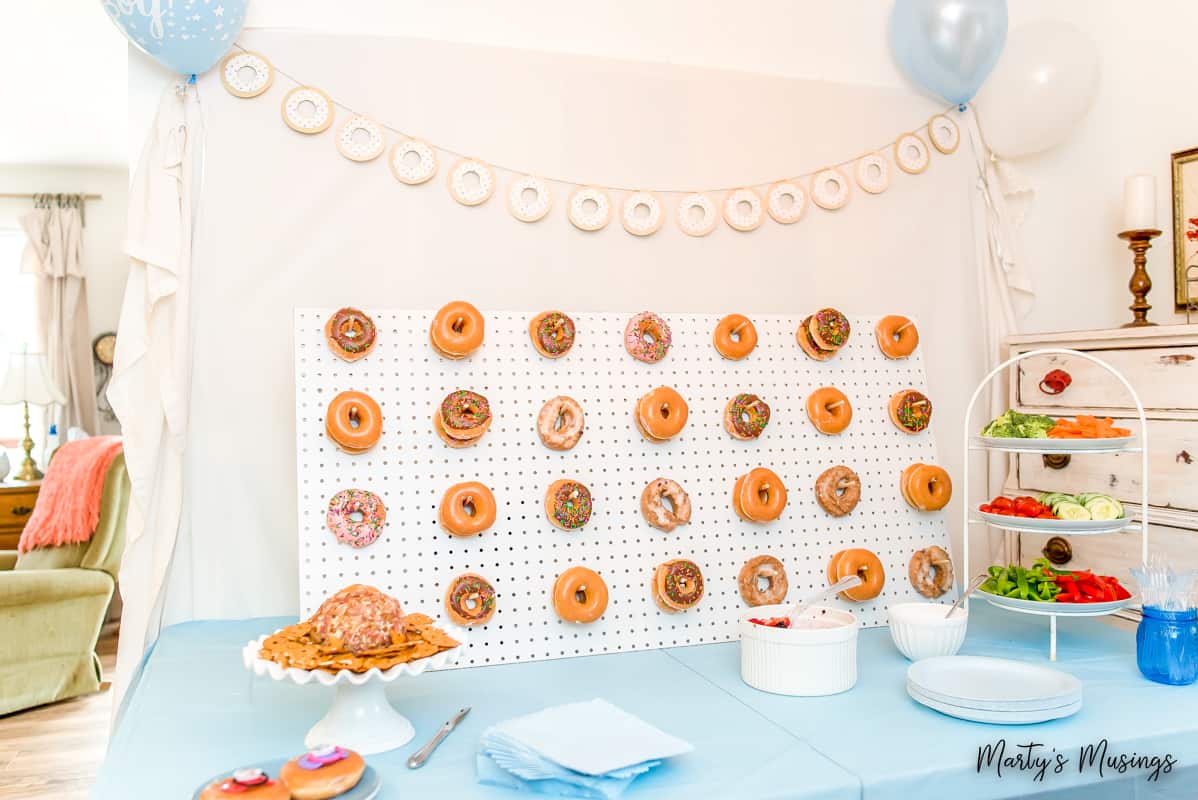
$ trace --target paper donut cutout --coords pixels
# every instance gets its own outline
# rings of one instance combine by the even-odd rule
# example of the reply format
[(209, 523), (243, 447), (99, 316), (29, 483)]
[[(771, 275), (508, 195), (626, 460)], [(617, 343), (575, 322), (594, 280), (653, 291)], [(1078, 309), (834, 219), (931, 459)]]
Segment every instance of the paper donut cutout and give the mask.
[(802, 216), (807, 206), (807, 194), (797, 183), (790, 181), (780, 181), (771, 185), (767, 191), (766, 198), (766, 209), (771, 218), (777, 223), (787, 225), (797, 222)]
[[(621, 214), (621, 219), (623, 226), (628, 233), (637, 236), (648, 236), (658, 232), (664, 220), (662, 205), (658, 199), (652, 192), (640, 191), (628, 194), (622, 203)], [(642, 216), (637, 213), (638, 207), (645, 207), (648, 211)]]
[[(702, 237), (711, 233), (715, 228), (718, 222), (718, 217), (714, 203), (708, 195), (701, 193), (691, 193), (682, 198), (676, 210), (676, 221), (679, 227), (686, 235), (694, 237)], [(692, 213), (692, 209), (699, 209), (703, 214), (696, 219)]]
[[(382, 126), (366, 115), (354, 114), (341, 125), (337, 135), (337, 146), (342, 155), (353, 161), (366, 162), (377, 158), (385, 149), (385, 139)], [(365, 141), (355, 141), (359, 132), (365, 133), (366, 137)]]
[[(333, 120), (332, 101), (322, 90), (310, 86), (301, 86), (293, 89), (284, 96), (281, 106), (281, 111), (284, 121), (291, 129), (304, 134), (317, 134), (323, 132), (331, 125)], [(303, 113), (305, 104), (311, 104), (312, 110), (310, 114)]]
[(865, 191), (872, 194), (878, 194), (886, 190), (890, 183), (890, 165), (888, 161), (876, 152), (867, 154), (858, 159), (854, 168), (855, 176), (858, 186)]
[(838, 168), (828, 168), (816, 173), (811, 180), (811, 196), (816, 205), (826, 210), (836, 210), (843, 207), (848, 201), (851, 193), (851, 186), (848, 178)]
[[(466, 158), (458, 161), (450, 172), (448, 178), (449, 190), (454, 199), (463, 205), (476, 206), (486, 202), (492, 195), (495, 189), (496, 181), (494, 173), (488, 164), (479, 160)], [(477, 186), (469, 186), (466, 181), (466, 177), (471, 174), (476, 175)]]
[[(415, 139), (406, 139), (398, 142), (392, 147), (388, 162), (393, 175), (399, 181), (408, 185), (417, 185), (425, 183), (434, 176), (438, 168), (437, 157), (432, 147), (423, 141)], [(409, 154), (415, 154), (418, 160), (414, 163), (410, 163)]]
[[(273, 84), (274, 72), (273, 67), (266, 58), (257, 53), (248, 50), (228, 55), (221, 63), (220, 74), (223, 85), (229, 93), (242, 98), (252, 98), (262, 94)], [(251, 71), (250, 75), (242, 75), (245, 70)]]
[(905, 172), (911, 174), (922, 173), (929, 165), (930, 156), (926, 144), (916, 135), (912, 133), (906, 133), (899, 137), (894, 144), (894, 154), (896, 163)]
[[(591, 186), (580, 186), (572, 193), (569, 200), (568, 216), (572, 224), (581, 230), (591, 232), (602, 229), (609, 223), (611, 214), (611, 203), (607, 194), (604, 190)], [(594, 208), (588, 210), (585, 205), (589, 201), (594, 204)]]
[(928, 136), (934, 147), (940, 152), (947, 155), (955, 152), (960, 142), (960, 130), (954, 121), (945, 115), (938, 114), (931, 117), (927, 125)]
[[(525, 222), (535, 222), (543, 218), (550, 210), (552, 203), (552, 195), (548, 184), (542, 180), (530, 175), (526, 175), (516, 178), (511, 184), (508, 194), (508, 204), (510, 212), (516, 219)], [(525, 193), (530, 191), (535, 194), (532, 200), (525, 200)]]
[[(723, 215), (726, 223), (736, 230), (743, 232), (753, 231), (761, 225), (764, 214), (763, 205), (760, 197), (755, 190), (747, 188), (740, 188), (728, 193), (724, 202)], [(741, 207), (742, 203), (747, 205), (747, 210)]]

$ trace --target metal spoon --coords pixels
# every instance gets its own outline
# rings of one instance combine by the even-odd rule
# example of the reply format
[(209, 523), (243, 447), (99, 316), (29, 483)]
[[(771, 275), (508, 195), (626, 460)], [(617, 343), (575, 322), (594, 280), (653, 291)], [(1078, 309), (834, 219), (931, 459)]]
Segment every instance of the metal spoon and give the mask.
[(472, 707), (465, 707), (460, 710), (442, 726), (424, 746), (410, 756), (406, 763), (408, 767), (413, 769), (421, 767), (428, 759), (439, 745), (470, 711)]
[(859, 575), (853, 574), (841, 579), (830, 586), (826, 587), (819, 592), (801, 600), (793, 605), (784, 616), (788, 617), (792, 627), (796, 626), (798, 616), (800, 611), (837, 593), (858, 586), (863, 582)]
[(967, 597), (971, 594), (983, 583), (989, 578), (989, 574), (981, 574), (973, 579), (973, 580), (956, 601), (949, 609), (944, 618), (948, 619)]

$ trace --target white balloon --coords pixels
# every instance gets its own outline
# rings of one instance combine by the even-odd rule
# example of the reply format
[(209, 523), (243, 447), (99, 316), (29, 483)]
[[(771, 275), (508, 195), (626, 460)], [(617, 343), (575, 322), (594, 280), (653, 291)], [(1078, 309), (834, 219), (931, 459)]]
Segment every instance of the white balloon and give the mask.
[(1014, 158), (1044, 151), (1063, 142), (1086, 114), (1096, 95), (1100, 80), (1100, 58), (1098, 48), (1092, 39), (1068, 22), (1056, 20), (1042, 20), (1025, 24), (1010, 32), (1005, 49), (992, 73), (976, 96), (975, 103), (981, 129), (987, 145), (1002, 158)]

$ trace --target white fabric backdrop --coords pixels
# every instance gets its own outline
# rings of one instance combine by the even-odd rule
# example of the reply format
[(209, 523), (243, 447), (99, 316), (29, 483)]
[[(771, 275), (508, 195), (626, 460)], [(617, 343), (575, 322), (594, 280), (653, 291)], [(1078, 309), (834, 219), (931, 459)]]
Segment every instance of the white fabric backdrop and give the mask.
[[(813, 209), (794, 227), (771, 223), (746, 236), (723, 226), (705, 240), (688, 239), (671, 225), (649, 240), (634, 239), (614, 223), (599, 234), (583, 234), (564, 221), (561, 185), (551, 218), (530, 226), (513, 220), (499, 195), (480, 208), (462, 208), (447, 195), (443, 175), (419, 188), (396, 183), (383, 161), (354, 165), (335, 152), (331, 133), (309, 138), (292, 132), (280, 121), (279, 103), (291, 84), (281, 76), (264, 96), (249, 101), (226, 94), (213, 71), (199, 81), (206, 128), (206, 156), (194, 252), (194, 355), (189, 446), (184, 458), (188, 492), (164, 609), (164, 621), (296, 612), (297, 586), (291, 315), (293, 306), (350, 304), (430, 308), (459, 296), (496, 309), (561, 306), (581, 310), (636, 307), (699, 312), (779, 312), (833, 305), (858, 313), (901, 312), (920, 317), (942, 463), (959, 475), (961, 413), (983, 364), (970, 210), (976, 172), (966, 142), (954, 157), (937, 156), (921, 177), (896, 173), (891, 190), (875, 198), (857, 191), (848, 208), (834, 214)], [(939, 107), (912, 93), (714, 71), (418, 41), (258, 31), (243, 35), (242, 43), (267, 55), (275, 64), (360, 109), (430, 140), (537, 173), (624, 185), (720, 186), (807, 171), (878, 146), (902, 130), (917, 128)]]

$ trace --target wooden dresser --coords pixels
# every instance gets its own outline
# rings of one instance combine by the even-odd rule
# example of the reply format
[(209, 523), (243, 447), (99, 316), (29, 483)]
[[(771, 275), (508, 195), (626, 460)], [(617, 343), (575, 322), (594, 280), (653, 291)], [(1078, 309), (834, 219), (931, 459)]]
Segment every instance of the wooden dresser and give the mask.
[[(1150, 553), (1164, 553), (1177, 569), (1198, 568), (1198, 325), (1169, 325), (1143, 328), (1023, 335), (1008, 339), (1008, 356), (1041, 348), (1066, 348), (1091, 353), (1120, 371), (1135, 388), (1145, 408), (1148, 429)], [(1118, 425), (1136, 430), (1140, 427), (1132, 400), (1118, 379), (1094, 363), (1062, 354), (1027, 359), (1014, 366), (1010, 381), (1010, 406), (1020, 411), (1062, 416), (1083, 413), (1114, 417)], [(1005, 489), (1014, 494), (1032, 494), (1045, 491), (1108, 493), (1126, 504), (1129, 515), (1139, 519), (1140, 481), (1140, 453), (1072, 456), (1066, 460), (1029, 454), (1012, 457)], [(1129, 568), (1139, 562), (1140, 535), (1138, 531), (1098, 536), (1067, 536), (1074, 556), (1069, 565), (1127, 578)], [(1033, 534), (1011, 534), (1013, 553), (1026, 564), (1038, 557), (1047, 537)], [(1059, 395), (1047, 394), (1038, 387), (1042, 377), (1052, 369), (1065, 370), (1073, 382)]]
[(16, 550), (21, 531), (30, 517), (40, 488), (41, 481), (24, 482), (9, 481), (0, 483), (0, 550)]

